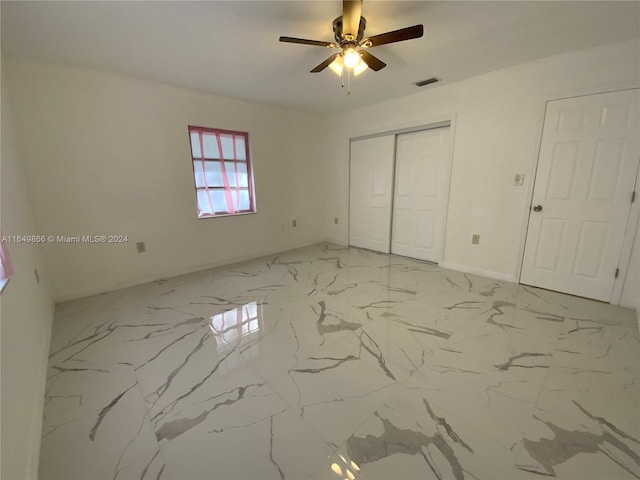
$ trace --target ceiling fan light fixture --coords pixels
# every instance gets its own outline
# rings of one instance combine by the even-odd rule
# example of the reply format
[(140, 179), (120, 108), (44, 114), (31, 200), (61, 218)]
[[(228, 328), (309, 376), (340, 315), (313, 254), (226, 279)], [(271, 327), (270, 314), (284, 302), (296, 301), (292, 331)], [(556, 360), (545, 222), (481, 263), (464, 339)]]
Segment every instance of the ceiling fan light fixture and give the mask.
[[(342, 56), (338, 56), (328, 67), (338, 76), (342, 76), (345, 67), (344, 62)], [(368, 67), (366, 63), (362, 61), (358, 61), (360, 62), (352, 69), (354, 77), (361, 74), (366, 71)]]
[(353, 69), (354, 76), (358, 76), (359, 75), (368, 69), (368, 68), (367, 64), (363, 61), (361, 60)]
[(357, 66), (361, 61), (360, 54), (352, 47), (348, 47), (350, 48), (345, 49), (343, 54), (343, 58), (344, 66), (348, 68), (353, 68)]
[(344, 65), (343, 60), (341, 56), (338, 56), (329, 66), (329, 67), (337, 76), (341, 76), (344, 68)]

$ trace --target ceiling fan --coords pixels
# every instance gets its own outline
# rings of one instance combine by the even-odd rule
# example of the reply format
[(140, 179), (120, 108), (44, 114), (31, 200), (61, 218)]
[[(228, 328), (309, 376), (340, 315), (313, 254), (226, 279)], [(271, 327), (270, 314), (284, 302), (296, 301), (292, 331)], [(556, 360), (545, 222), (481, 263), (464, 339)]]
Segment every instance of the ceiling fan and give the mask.
[(333, 20), (333, 30), (336, 42), (328, 42), (283, 36), (279, 38), (280, 42), (293, 43), (331, 48), (340, 48), (341, 52), (335, 53), (313, 69), (310, 73), (318, 73), (329, 67), (340, 76), (345, 66), (349, 73), (353, 70), (356, 76), (368, 67), (375, 71), (381, 70), (387, 65), (367, 50), (373, 47), (422, 37), (424, 32), (423, 25), (416, 25), (389, 32), (367, 37), (363, 37), (366, 26), (366, 19), (361, 16), (362, 0), (343, 0), (343, 15)]

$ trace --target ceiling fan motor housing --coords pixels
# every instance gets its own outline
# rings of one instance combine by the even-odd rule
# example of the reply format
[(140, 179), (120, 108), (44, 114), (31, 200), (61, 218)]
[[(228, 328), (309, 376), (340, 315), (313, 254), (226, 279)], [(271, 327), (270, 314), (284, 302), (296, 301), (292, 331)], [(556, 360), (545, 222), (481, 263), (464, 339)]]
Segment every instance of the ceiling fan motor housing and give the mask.
[(338, 44), (342, 46), (345, 43), (360, 43), (364, 36), (364, 32), (366, 27), (366, 21), (365, 17), (360, 16), (360, 21), (357, 36), (356, 38), (350, 40), (343, 37), (343, 16), (340, 16), (333, 20), (333, 30), (335, 39)]

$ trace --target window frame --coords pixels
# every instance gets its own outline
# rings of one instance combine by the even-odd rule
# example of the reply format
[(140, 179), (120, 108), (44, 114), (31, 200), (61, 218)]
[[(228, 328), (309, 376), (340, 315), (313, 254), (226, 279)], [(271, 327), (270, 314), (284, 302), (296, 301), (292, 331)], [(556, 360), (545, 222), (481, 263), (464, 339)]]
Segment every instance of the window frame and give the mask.
[[(202, 219), (257, 214), (254, 179), (249, 146), (249, 133), (247, 132), (207, 127), (192, 125), (188, 125), (188, 130), (190, 150), (190, 156), (192, 168), (196, 203), (197, 218)], [(204, 156), (204, 149), (201, 148), (200, 157), (193, 157), (194, 150), (192, 142), (192, 133), (196, 133), (200, 136), (204, 133), (209, 133), (215, 136), (220, 135), (231, 135), (235, 146), (235, 141), (238, 137), (243, 138), (244, 142), (246, 160), (241, 160), (234, 158), (225, 158), (221, 148), (219, 148), (219, 154), (221, 158), (209, 158)], [(239, 203), (239, 192), (243, 191), (247, 191), (249, 200), (249, 208), (232, 212), (225, 210), (215, 211), (212, 213), (201, 213), (198, 192), (203, 191), (207, 192), (211, 190), (224, 191), (228, 202), (229, 197), (226, 195), (233, 195), (233, 191), (237, 192)], [(225, 163), (234, 163), (235, 174), (234, 174), (236, 186), (210, 186), (206, 185), (206, 170), (204, 167), (204, 162), (219, 163), (221, 166), (221, 172), (225, 167)], [(247, 187), (241, 187), (238, 185), (237, 166), (238, 162), (246, 165)], [(203, 162), (203, 173), (205, 185), (198, 188), (196, 178), (196, 162)]]

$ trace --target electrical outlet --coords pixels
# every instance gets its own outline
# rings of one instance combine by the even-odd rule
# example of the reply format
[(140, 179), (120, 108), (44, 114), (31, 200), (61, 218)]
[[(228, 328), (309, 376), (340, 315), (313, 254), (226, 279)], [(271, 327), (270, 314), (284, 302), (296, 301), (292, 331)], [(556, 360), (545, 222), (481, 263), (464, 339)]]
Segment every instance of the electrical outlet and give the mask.
[(292, 222), (292, 227), (295, 227), (293, 228), (297, 227), (297, 220), (294, 219)]
[(514, 181), (513, 185), (516, 186), (522, 186), (524, 181), (525, 175), (523, 174), (516, 174), (514, 177)]
[(337, 226), (338, 222), (338, 217), (335, 217), (334, 220), (334, 224), (336, 224)]
[(136, 245), (137, 251), (138, 253), (142, 253), (146, 251), (146, 246), (144, 242), (137, 242)]
[(478, 245), (480, 241), (480, 235), (478, 234), (473, 234), (471, 243), (475, 245)]

